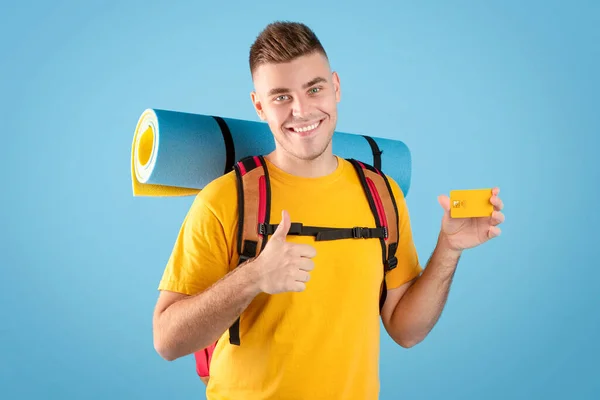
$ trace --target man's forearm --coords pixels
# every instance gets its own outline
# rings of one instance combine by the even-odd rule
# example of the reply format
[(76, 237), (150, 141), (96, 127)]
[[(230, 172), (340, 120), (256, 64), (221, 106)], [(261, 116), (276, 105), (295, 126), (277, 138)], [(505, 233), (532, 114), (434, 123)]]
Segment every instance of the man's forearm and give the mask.
[(159, 354), (170, 361), (192, 353), (212, 344), (229, 328), (260, 292), (258, 285), (255, 281), (251, 263), (247, 263), (238, 267), (205, 291), (197, 295), (182, 299), (169, 306), (157, 319), (155, 328), (157, 337), (155, 341), (160, 344)]
[(399, 301), (392, 315), (392, 323), (394, 334), (394, 338), (397, 342), (406, 347), (411, 347), (423, 340), (436, 324), (446, 303), (452, 281), (461, 253), (462, 252), (450, 249), (446, 243), (443, 235), (439, 235), (436, 247), (431, 256), (423, 273), (406, 292)]

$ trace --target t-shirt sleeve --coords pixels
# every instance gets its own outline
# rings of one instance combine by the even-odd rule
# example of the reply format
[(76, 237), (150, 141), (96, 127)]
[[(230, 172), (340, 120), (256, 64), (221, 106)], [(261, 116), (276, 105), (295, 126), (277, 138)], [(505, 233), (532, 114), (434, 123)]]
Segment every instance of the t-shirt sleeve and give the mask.
[(386, 284), (388, 289), (396, 288), (420, 275), (423, 269), (420, 263), (414, 242), (411, 227), (409, 212), (404, 195), (398, 184), (392, 178), (388, 177), (389, 182), (397, 204), (399, 219), (399, 241), (396, 255), (398, 262), (397, 267), (388, 272), (386, 276)]
[(223, 225), (202, 192), (194, 200), (184, 219), (176, 239), (159, 285), (159, 290), (167, 290), (192, 295), (205, 290), (215, 283), (229, 272), (230, 261), (229, 257), (228, 242)]

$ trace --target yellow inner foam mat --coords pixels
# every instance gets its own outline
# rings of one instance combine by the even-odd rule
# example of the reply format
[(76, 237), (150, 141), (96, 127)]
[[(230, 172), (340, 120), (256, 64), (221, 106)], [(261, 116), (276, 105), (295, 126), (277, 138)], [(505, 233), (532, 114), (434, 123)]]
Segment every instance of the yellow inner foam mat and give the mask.
[(143, 131), (141, 131), (141, 125), (143, 118), (141, 118), (137, 126), (135, 132), (132, 145), (131, 158), (131, 171), (133, 195), (136, 196), (162, 197), (187, 196), (195, 195), (200, 192), (200, 189), (175, 187), (171, 186), (159, 185), (143, 183), (138, 180), (135, 171), (136, 165), (145, 166), (151, 158), (156, 138), (154, 131), (150, 125)]

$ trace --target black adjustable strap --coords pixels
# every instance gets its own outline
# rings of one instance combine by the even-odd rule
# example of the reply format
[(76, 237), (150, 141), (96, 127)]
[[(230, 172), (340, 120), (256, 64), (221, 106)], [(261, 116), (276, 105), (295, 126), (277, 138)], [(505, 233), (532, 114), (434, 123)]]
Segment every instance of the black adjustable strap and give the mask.
[(398, 261), (396, 256), (395, 255), (398, 244), (399, 243), (392, 243), (394, 244), (390, 244), (389, 249), (388, 259), (386, 261), (384, 265), (386, 271), (388, 272), (396, 268)]
[(230, 335), (230, 339), (229, 337), (230, 344), (239, 346), (241, 345), (240, 334), (239, 335), (240, 329), (240, 318), (238, 317), (234, 323), (233, 323), (229, 329)]
[(389, 258), (385, 261), (384, 266), (384, 276), (382, 284), (382, 291), (380, 299), (380, 313), (387, 297), (387, 286), (385, 277), (386, 273), (396, 268), (398, 261), (395, 255), (397, 249), (398, 243), (394, 243), (389, 245)]
[(357, 227), (352, 228), (338, 229), (327, 230), (319, 232), (316, 237), (316, 241), (336, 240), (341, 239), (351, 239), (349, 238), (357, 239), (378, 238), (382, 238), (386, 236), (385, 228), (375, 228)]
[(258, 244), (256, 241), (249, 240), (245, 240), (244, 243), (244, 247), (242, 252), (240, 255), (238, 262), (238, 266), (242, 264), (251, 258), (256, 256), (256, 251)]
[(373, 156), (373, 165), (377, 170), (381, 170), (381, 156), (383, 152), (379, 148), (377, 144), (373, 138), (365, 135), (362, 136), (368, 141), (368, 142), (372, 150)]
[[(305, 226), (301, 223), (291, 223), (288, 235), (307, 236), (312, 236), (316, 237), (316, 241), (324, 241), (344, 239), (375, 238), (382, 238), (387, 236), (386, 227), (370, 228), (364, 227), (340, 228)], [(272, 235), (275, 231), (278, 225), (274, 224), (259, 224), (258, 227), (259, 233), (268, 235)]]
[(382, 310), (386, 300), (387, 296), (387, 287), (385, 275), (382, 282), (382, 290), (380, 298), (379, 309), (381, 313), (381, 309)]
[(226, 150), (226, 160), (224, 172), (226, 174), (232, 170), (235, 162), (235, 148), (232, 136), (228, 126), (223, 118), (217, 116), (213, 116), (219, 126), (222, 133)]
[[(246, 240), (244, 244), (244, 248), (242, 253), (239, 258), (238, 265), (239, 266), (251, 258), (255, 256), (258, 243), (250, 240)], [(234, 323), (230, 326), (229, 331), (229, 340), (232, 345), (241, 345), (240, 332), (240, 317), (238, 317)]]

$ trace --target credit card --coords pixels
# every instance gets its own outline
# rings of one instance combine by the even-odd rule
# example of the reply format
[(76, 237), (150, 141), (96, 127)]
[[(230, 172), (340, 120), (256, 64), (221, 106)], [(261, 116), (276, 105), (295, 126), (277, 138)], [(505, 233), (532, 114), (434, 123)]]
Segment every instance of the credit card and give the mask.
[(490, 202), (492, 194), (492, 188), (487, 189), (452, 190), (450, 193), (450, 210), (452, 218), (490, 217), (493, 211), (493, 206)]

